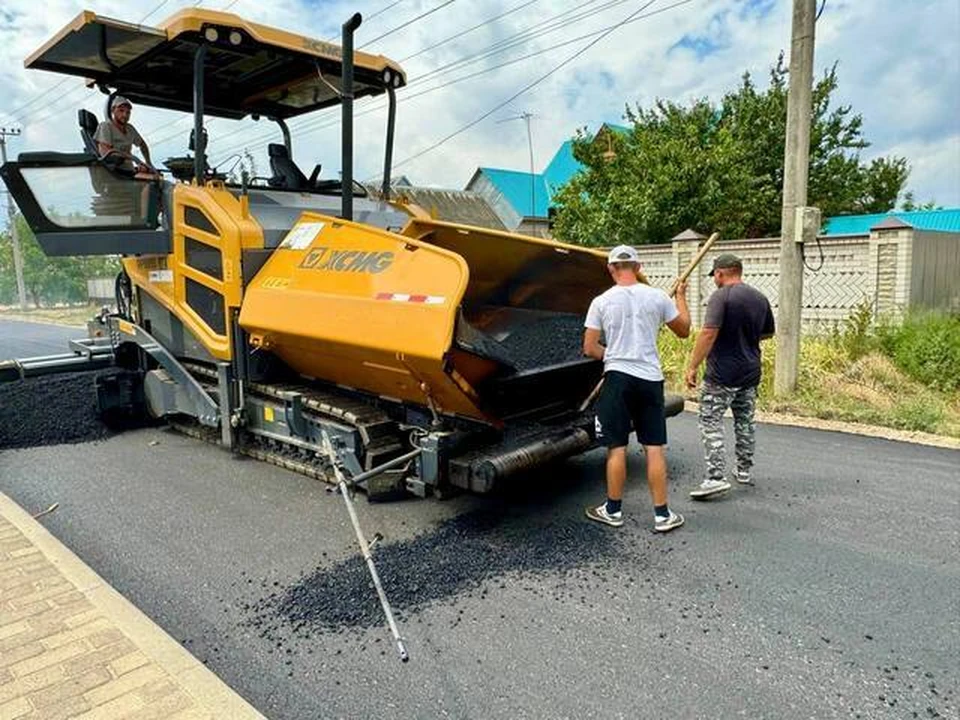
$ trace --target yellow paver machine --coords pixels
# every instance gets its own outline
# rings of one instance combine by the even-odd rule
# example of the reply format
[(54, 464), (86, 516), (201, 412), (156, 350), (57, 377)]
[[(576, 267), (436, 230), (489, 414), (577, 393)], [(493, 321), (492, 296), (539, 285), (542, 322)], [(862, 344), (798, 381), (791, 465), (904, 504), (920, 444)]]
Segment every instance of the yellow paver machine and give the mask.
[[(603, 253), (546, 240), (439, 221), (414, 205), (391, 197), (390, 173), (398, 88), (407, 80), (396, 62), (352, 49), (359, 14), (344, 24), (342, 47), (260, 25), (235, 15), (193, 8), (179, 12), (154, 29), (83, 12), (26, 61), (26, 66), (84, 78), (91, 88), (143, 105), (192, 113), (193, 129), (183, 138), (192, 155), (168, 159), (161, 179), (139, 177), (97, 152), (93, 113), (79, 111), (84, 153), (26, 152), (0, 172), (45, 252), (51, 255), (122, 254), (123, 271), (117, 280), (117, 313), (103, 317), (105, 342), (79, 345), (73, 361), (18, 362), (0, 371), (10, 378), (109, 363), (115, 367), (95, 381), (100, 411), (115, 424), (147, 413), (233, 449), (332, 482), (339, 471), (374, 498), (403, 493), (442, 495), (460, 489), (484, 493), (509, 476), (594, 448), (593, 415), (580, 409), (603, 372), (601, 363), (581, 356), (582, 319), (590, 300), (610, 285)], [(271, 176), (230, 181), (208, 165), (206, 117), (273, 121), (279, 141), (268, 146)], [(325, 179), (318, 165), (308, 177), (295, 162), (288, 119), (339, 105), (342, 113), (342, 173)], [(388, 102), (382, 190), (370, 190), (353, 180), (353, 99), (386, 94)], [(672, 396), (666, 413), (678, 413), (683, 401)]]

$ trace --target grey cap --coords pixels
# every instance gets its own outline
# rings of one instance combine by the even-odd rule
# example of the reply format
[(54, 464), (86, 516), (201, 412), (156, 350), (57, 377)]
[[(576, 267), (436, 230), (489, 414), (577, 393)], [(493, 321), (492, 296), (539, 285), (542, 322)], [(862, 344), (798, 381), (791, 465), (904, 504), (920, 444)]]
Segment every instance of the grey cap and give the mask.
[(125, 105), (132, 108), (132, 104), (130, 100), (122, 96), (116, 95), (113, 99), (111, 105), (111, 110), (120, 106)]
[(608, 255), (608, 264), (612, 264), (620, 262), (627, 262), (640, 263), (640, 258), (636, 249), (627, 245), (619, 245), (611, 250)]
[(734, 268), (742, 272), (742, 262), (739, 257), (731, 253), (725, 253), (714, 258), (712, 267), (708, 274), (709, 276), (713, 276), (716, 270), (721, 269), (732, 269)]

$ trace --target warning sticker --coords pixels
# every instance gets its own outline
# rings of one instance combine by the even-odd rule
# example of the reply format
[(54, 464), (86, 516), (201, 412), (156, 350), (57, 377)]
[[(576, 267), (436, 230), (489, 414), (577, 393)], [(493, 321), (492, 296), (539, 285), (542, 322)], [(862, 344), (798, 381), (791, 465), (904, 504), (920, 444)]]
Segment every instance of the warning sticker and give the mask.
[(287, 234), (279, 247), (298, 250), (306, 249), (310, 245), (326, 224), (322, 222), (306, 222), (295, 225)]
[(153, 283), (173, 283), (173, 271), (169, 269), (164, 270), (153, 270), (149, 271), (149, 281)]

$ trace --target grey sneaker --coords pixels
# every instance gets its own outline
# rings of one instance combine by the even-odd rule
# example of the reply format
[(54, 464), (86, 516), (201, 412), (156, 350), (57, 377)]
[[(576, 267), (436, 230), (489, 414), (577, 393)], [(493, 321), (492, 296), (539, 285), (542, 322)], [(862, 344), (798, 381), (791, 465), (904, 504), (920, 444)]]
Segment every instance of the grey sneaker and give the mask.
[(731, 484), (723, 480), (712, 480), (706, 479), (699, 486), (690, 492), (690, 496), (695, 499), (707, 499), (723, 493), (731, 489)]
[(655, 516), (655, 525), (654, 530), (661, 533), (670, 531), (679, 527), (684, 524), (684, 518), (681, 514), (670, 511), (669, 517)]
[(588, 507), (586, 510), (586, 516), (592, 520), (606, 524), (615, 527), (619, 527), (623, 525), (623, 519), (621, 511), (611, 514), (607, 512), (606, 503), (596, 507)]
[(734, 478), (738, 484), (743, 485), (750, 486), (754, 486), (754, 481), (749, 471), (741, 471), (739, 470), (734, 473)]

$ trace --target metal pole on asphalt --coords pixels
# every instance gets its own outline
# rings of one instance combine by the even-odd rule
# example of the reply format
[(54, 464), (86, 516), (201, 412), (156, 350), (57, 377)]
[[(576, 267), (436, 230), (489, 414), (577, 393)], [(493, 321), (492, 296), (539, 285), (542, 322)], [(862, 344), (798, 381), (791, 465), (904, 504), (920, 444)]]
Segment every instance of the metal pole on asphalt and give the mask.
[(344, 500), (360, 549), (365, 561), (390, 630), (395, 640), (400, 658), (402, 662), (407, 662), (409, 657), (394, 617), (391, 606), (383, 588), (370, 550), (371, 545), (367, 541), (363, 533), (350, 495), (351, 491), (341, 468), (339, 457), (326, 431), (322, 429), (322, 444), (333, 469), (339, 491)]
[[(8, 215), (13, 253), (13, 258), (19, 305), (22, 310), (27, 310), (27, 303), (23, 271), (23, 263), (15, 215), (16, 211), (12, 196), (8, 190)], [(22, 133), (19, 129), (0, 127), (0, 156), (4, 165), (7, 161), (6, 148), (6, 136), (18, 136)]]
[(797, 225), (797, 209), (806, 206), (809, 162), (810, 129), (815, 31), (816, 0), (793, 0), (792, 33), (787, 110), (779, 272), (779, 307), (777, 321), (777, 349), (775, 363), (774, 391), (777, 396), (794, 392), (797, 383), (800, 342), (803, 278), (802, 236)]

